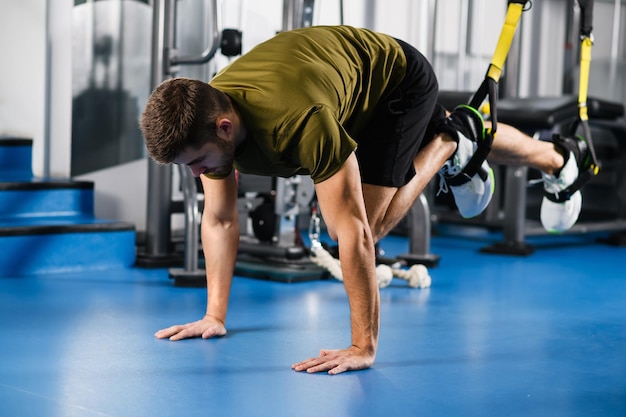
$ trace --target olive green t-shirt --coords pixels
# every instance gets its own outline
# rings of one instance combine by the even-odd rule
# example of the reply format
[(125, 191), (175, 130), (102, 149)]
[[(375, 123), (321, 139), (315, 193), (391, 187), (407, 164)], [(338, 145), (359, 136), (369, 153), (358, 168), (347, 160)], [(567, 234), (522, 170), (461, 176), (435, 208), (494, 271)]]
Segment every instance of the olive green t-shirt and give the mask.
[(343, 26), (319, 26), (280, 33), (270, 40), (258, 45), (225, 68), (210, 81), (211, 85), (227, 94), (239, 110), (248, 134), (244, 143), (237, 151), (234, 167), (244, 173), (287, 177), (298, 174), (311, 176), (316, 184), (335, 174), (357, 146), (359, 130), (363, 130), (378, 101), (399, 84), (405, 74), (406, 60), (401, 47), (392, 37), (367, 30)]

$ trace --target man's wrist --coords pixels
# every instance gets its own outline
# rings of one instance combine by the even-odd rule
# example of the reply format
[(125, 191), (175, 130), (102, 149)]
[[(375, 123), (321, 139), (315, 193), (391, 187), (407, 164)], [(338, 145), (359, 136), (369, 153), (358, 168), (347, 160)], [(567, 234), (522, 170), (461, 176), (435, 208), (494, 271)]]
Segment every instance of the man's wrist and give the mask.
[(225, 319), (218, 317), (208, 312), (207, 311), (204, 318), (207, 319), (213, 320), (218, 322), (222, 325), (225, 326)]

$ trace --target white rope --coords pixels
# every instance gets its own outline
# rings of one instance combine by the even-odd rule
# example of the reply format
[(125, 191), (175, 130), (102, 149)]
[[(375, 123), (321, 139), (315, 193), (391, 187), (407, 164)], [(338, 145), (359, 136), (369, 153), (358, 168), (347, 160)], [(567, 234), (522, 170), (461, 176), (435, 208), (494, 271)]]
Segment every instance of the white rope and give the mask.
[(330, 253), (323, 248), (319, 242), (313, 242), (311, 249), (313, 256), (310, 257), (311, 261), (321, 267), (327, 270), (332, 276), (341, 281), (343, 281), (342, 273), (340, 264), (339, 260), (335, 259)]
[[(431, 286), (432, 280), (425, 265), (415, 265), (408, 269), (392, 268), (386, 265), (377, 265), (376, 270), (377, 280), (379, 288), (383, 288), (389, 285), (394, 277), (396, 277), (407, 281), (409, 286), (415, 288), (427, 288)], [(343, 281), (340, 261), (336, 259), (327, 251), (322, 246), (318, 241), (313, 241), (311, 249), (313, 256), (310, 257), (312, 262), (325, 269), (334, 277), (340, 281)]]
[(407, 281), (409, 286), (415, 288), (430, 288), (432, 281), (427, 269), (424, 265), (416, 264), (407, 269), (393, 268), (392, 270), (395, 277), (403, 279)]

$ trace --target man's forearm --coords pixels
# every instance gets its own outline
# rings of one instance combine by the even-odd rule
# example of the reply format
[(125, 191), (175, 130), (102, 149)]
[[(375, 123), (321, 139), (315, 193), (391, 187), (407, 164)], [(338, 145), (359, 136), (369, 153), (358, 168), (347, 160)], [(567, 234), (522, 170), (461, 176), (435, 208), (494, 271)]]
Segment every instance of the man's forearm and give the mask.
[(228, 305), (229, 296), (237, 253), (239, 237), (239, 230), (237, 222), (229, 225), (203, 226), (202, 237), (202, 245), (205, 259), (205, 263), (207, 284), (207, 310), (206, 314), (225, 323)]
[(380, 311), (379, 291), (375, 274), (375, 265), (374, 246), (370, 239), (359, 236), (351, 239), (341, 239), (340, 250), (340, 257), (345, 288), (349, 299), (352, 335), (352, 345), (367, 351), (368, 353), (375, 354), (378, 342)]

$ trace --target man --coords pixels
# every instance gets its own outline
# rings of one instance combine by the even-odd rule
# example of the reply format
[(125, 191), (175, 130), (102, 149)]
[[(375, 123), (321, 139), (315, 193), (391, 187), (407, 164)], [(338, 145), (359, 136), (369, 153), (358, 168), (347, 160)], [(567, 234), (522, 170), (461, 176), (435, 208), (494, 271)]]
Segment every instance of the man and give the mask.
[[(476, 111), (463, 105), (448, 115), (437, 103), (438, 84), (428, 61), (409, 44), (385, 35), (344, 26), (307, 28), (281, 33), (233, 62), (209, 83), (180, 78), (166, 81), (155, 89), (142, 116), (141, 125), (149, 155), (159, 163), (185, 164), (202, 180), (205, 196), (201, 234), (206, 266), (208, 299), (206, 314), (201, 320), (160, 330), (155, 337), (175, 340), (193, 337), (210, 338), (226, 334), (225, 321), (238, 244), (237, 187), (233, 167), (245, 173), (277, 176), (310, 175), (314, 182), (318, 202), (330, 235), (338, 243), (343, 279), (350, 307), (352, 345), (344, 350), (322, 350), (318, 356), (291, 366), (297, 371), (338, 373), (370, 367), (376, 358), (379, 322), (379, 294), (376, 282), (374, 244), (395, 226), (436, 173), (442, 175), (442, 188), (451, 190), (462, 216), (469, 217), (479, 214), (489, 203), (494, 187), (492, 171), (485, 161), (468, 182), (458, 181), (484, 135), (483, 120)], [(556, 195), (577, 177), (581, 151), (577, 143), (568, 139), (556, 144), (534, 140), (507, 126), (501, 126), (490, 156), (494, 162), (528, 165), (543, 171), (547, 191)], [(550, 229), (565, 229), (575, 222), (580, 210), (579, 196), (563, 203), (546, 202), (545, 226)]]

